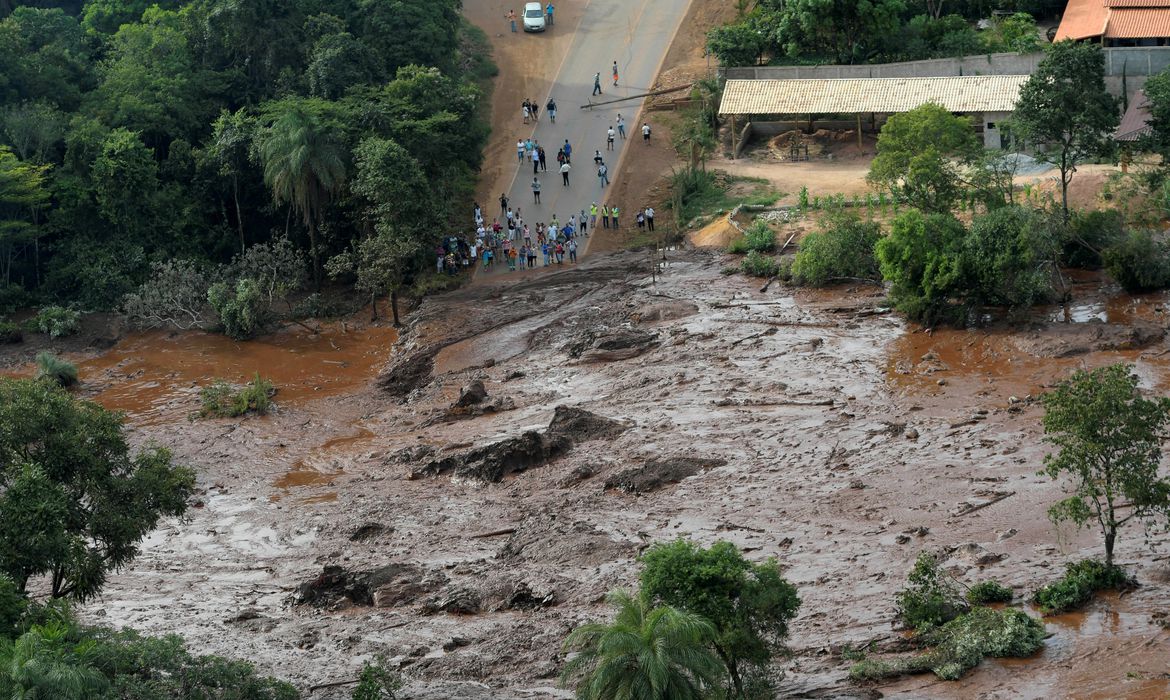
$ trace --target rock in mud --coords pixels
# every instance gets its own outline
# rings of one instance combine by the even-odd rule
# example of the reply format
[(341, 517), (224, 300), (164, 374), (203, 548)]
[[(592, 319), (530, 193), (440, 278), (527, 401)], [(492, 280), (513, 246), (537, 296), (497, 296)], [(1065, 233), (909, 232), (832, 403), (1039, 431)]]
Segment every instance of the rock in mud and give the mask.
[(425, 602), (421, 609), (424, 614), (434, 614), (440, 612), (455, 614), (475, 614), (481, 611), (481, 597), (479, 592), (473, 589), (465, 587), (455, 587)]
[(632, 314), (632, 320), (643, 323), (654, 323), (664, 321), (675, 320), (688, 317), (698, 312), (698, 306), (693, 302), (682, 300), (646, 304)]
[(545, 432), (527, 431), (518, 436), (463, 452), (432, 460), (411, 472), (411, 479), (451, 472), (455, 478), (496, 484), (509, 474), (523, 472), (530, 468), (544, 465), (569, 451), (574, 444), (591, 440), (616, 437), (629, 426), (578, 408), (558, 406)]
[(1056, 358), (1077, 356), (1091, 352), (1132, 350), (1143, 348), (1163, 339), (1167, 329), (1150, 323), (1114, 324), (1094, 320), (1086, 323), (1053, 323), (1014, 341), (1021, 350), (1040, 357)]
[(643, 466), (623, 471), (606, 480), (605, 485), (607, 489), (618, 489), (628, 493), (642, 494), (651, 492), (671, 484), (675, 484), (702, 471), (724, 465), (727, 461), (720, 459), (707, 459), (684, 457), (675, 457), (664, 459), (650, 459)]
[(944, 560), (957, 560), (981, 567), (993, 564), (1007, 558), (1007, 554), (1001, 553), (994, 553), (975, 543), (967, 543), (959, 546), (948, 548), (944, 553)]
[(482, 403), (487, 399), (488, 395), (483, 382), (479, 380), (475, 380), (462, 391), (460, 397), (453, 406), (457, 408), (464, 408)]
[(378, 386), (394, 397), (404, 398), (430, 381), (434, 366), (434, 358), (442, 347), (434, 346), (414, 352), (395, 360), (378, 378)]
[(367, 523), (357, 527), (350, 536), (350, 540), (355, 542), (362, 541), (378, 536), (392, 530), (392, 529), (380, 523)]
[(606, 362), (630, 359), (660, 345), (657, 333), (635, 329), (617, 329), (602, 333), (589, 331), (568, 347), (569, 357), (578, 358), (586, 362)]
[(315, 607), (328, 608), (346, 602), (356, 605), (387, 607), (393, 607), (413, 602), (437, 585), (441, 585), (446, 580), (440, 575), (427, 576), (420, 567), (410, 564), (391, 564), (376, 569), (355, 572), (347, 571), (341, 566), (327, 565), (319, 576), (300, 585), (293, 597), (294, 605), (311, 605)]

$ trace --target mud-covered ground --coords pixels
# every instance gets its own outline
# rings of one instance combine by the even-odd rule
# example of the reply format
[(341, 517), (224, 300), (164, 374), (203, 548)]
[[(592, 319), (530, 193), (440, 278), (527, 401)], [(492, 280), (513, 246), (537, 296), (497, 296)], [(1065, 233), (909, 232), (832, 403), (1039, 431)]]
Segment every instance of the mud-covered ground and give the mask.
[[(945, 565), (967, 583), (993, 576), (1026, 595), (1072, 560), (1099, 553), (1093, 533), (1055, 532), (1043, 513), (1061, 492), (1037, 471), (1043, 453), (1035, 395), (1074, 368), (1132, 360), (1151, 389), (1169, 382), (1162, 297), (1128, 298), (1088, 292), (1100, 280), (1086, 280), (1070, 324), (1044, 320), (1061, 309), (1044, 310), (1024, 329), (922, 332), (880, 307), (881, 291), (870, 286), (809, 293), (721, 273), (718, 253), (672, 251), (653, 276), (645, 252), (592, 256), (576, 267), (496, 287), (481, 284), (424, 302), (394, 348), (391, 329), (336, 327), (314, 340), (289, 338), (254, 358), (260, 372), (283, 371), (293, 387), (271, 417), (190, 422), (185, 417), (198, 403), (191, 359), (158, 350), (173, 338), (132, 336), (84, 371), (87, 393), (102, 401), (123, 396), (125, 383), (139, 381), (140, 406), (126, 404), (136, 439), (162, 442), (201, 473), (198, 508), (152, 535), (134, 566), (112, 579), (101, 601), (83, 610), (89, 620), (182, 635), (197, 649), (246, 659), (305, 688), (354, 678), (362, 661), (382, 654), (412, 681), (410, 698), (569, 697), (555, 688), (562, 640), (572, 626), (609, 615), (601, 599), (607, 589), (636, 584), (637, 554), (652, 543), (675, 537), (733, 541), (753, 558), (778, 557), (803, 597), (779, 694), (784, 697), (1166, 697), (1166, 632), (1151, 616), (1167, 607), (1170, 573), (1163, 535), (1148, 549), (1136, 527), (1125, 534), (1118, 556), (1146, 585), (1131, 593), (1098, 601), (1087, 613), (1048, 620), (1051, 639), (1038, 659), (986, 663), (958, 683), (919, 677), (872, 689), (849, 685), (841, 646), (891, 638), (894, 594), (921, 548), (948, 552)], [(344, 697), (344, 685), (313, 691), (311, 698)]]

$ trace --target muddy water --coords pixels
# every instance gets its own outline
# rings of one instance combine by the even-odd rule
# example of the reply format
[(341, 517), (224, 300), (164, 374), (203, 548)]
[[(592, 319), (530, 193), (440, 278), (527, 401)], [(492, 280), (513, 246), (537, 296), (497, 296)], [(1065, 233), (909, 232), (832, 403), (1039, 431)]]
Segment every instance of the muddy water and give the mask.
[(299, 495), (299, 502), (307, 504), (332, 502), (338, 499), (338, 491), (320, 491), (320, 488), (333, 485), (334, 481), (345, 474), (344, 464), (340, 455), (353, 451), (352, 446), (374, 439), (374, 432), (360, 425), (356, 433), (328, 440), (312, 450), (303, 458), (296, 461), (287, 472), (275, 479), (271, 484), (280, 491), (269, 497), (270, 502), (278, 502), (290, 495)]
[(394, 328), (373, 326), (354, 328), (352, 324), (326, 324), (318, 334), (296, 326), (259, 339), (241, 342), (216, 334), (197, 332), (176, 333), (153, 331), (129, 335), (102, 356), (78, 363), (81, 377), (88, 384), (99, 386), (92, 398), (108, 408), (125, 412), (131, 424), (154, 425), (179, 418), (199, 408), (198, 389), (219, 377), (234, 383), (245, 382), (256, 373), (271, 380), (277, 389), (275, 401), (278, 407), (299, 405), (317, 398), (335, 396), (370, 380), (387, 356), (397, 336)]

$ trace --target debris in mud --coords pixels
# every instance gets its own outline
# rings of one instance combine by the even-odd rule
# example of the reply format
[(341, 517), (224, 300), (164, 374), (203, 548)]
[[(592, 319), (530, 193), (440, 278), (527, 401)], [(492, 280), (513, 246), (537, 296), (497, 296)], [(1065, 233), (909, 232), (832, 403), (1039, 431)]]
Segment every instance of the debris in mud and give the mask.
[(567, 488), (572, 487), (598, 474), (599, 470), (593, 466), (589, 465), (582, 465), (573, 469), (568, 476), (561, 480), (558, 485), (562, 488)]
[(702, 471), (725, 465), (727, 460), (682, 457), (663, 459), (650, 459), (643, 466), (623, 471), (606, 480), (605, 489), (618, 489), (628, 493), (642, 494), (651, 492), (670, 484), (675, 484)]
[(439, 418), (424, 423), (423, 427), (438, 422), (447, 422), (501, 412), (515, 409), (515, 402), (509, 397), (495, 397), (490, 400), (484, 384), (481, 380), (475, 380), (461, 392), (460, 398)]
[(356, 542), (366, 540), (393, 530), (380, 523), (366, 523), (356, 529), (350, 536), (350, 540)]
[(1066, 324), (1049, 324), (1039, 330), (1012, 340), (1020, 350), (1039, 357), (1054, 358), (1064, 358), (1086, 354), (1090, 352), (1131, 350), (1140, 349), (1162, 340), (1166, 334), (1166, 328), (1149, 323), (1113, 324), (1095, 320), (1084, 323)]
[(629, 426), (578, 408), (558, 406), (545, 432), (527, 431), (519, 436), (431, 461), (411, 472), (408, 478), (415, 479), (451, 472), (455, 478), (491, 483), (499, 482), (508, 474), (522, 472), (534, 466), (540, 466), (566, 453), (574, 444), (591, 440), (615, 437), (626, 430)]
[(660, 344), (656, 333), (635, 329), (618, 329), (607, 332), (599, 333), (590, 329), (566, 348), (569, 356), (587, 362), (606, 362), (630, 359), (644, 353)]
[(651, 323), (681, 319), (693, 315), (699, 311), (698, 306), (692, 302), (683, 300), (651, 303), (641, 307), (630, 316), (633, 321), (643, 323)]
[(984, 567), (1006, 559), (1008, 555), (1004, 553), (994, 553), (975, 543), (967, 543), (962, 545), (946, 548), (943, 552), (944, 561), (958, 560), (974, 566)]
[(476, 380), (462, 390), (460, 397), (454, 405), (454, 408), (463, 408), (482, 403), (487, 399), (488, 395), (484, 383), (480, 380)]
[(484, 605), (486, 609), (492, 612), (503, 610), (518, 610), (529, 611), (556, 605), (559, 601), (555, 589), (550, 588), (546, 590), (534, 590), (528, 582), (520, 581), (511, 584), (494, 596), (495, 601)]
[(390, 366), (377, 378), (378, 386), (392, 396), (403, 398), (429, 382), (434, 368), (434, 358), (443, 347), (435, 345), (408, 355), (404, 354), (400, 357), (396, 357)]
[(434, 614), (440, 612), (455, 614), (477, 614), (481, 608), (481, 597), (479, 592), (473, 589), (465, 587), (454, 587), (435, 597), (423, 603), (421, 610), (424, 614)]
[(632, 543), (625, 541), (616, 541), (608, 534), (589, 523), (582, 521), (568, 522), (558, 521), (554, 514), (527, 519), (499, 550), (496, 559), (510, 564), (518, 560), (538, 562), (555, 565), (597, 566), (616, 560), (633, 556), (636, 548)]
[(327, 565), (319, 576), (300, 585), (293, 597), (293, 605), (310, 605), (320, 608), (334, 608), (347, 603), (357, 605), (383, 607), (395, 607), (413, 602), (427, 592), (445, 583), (446, 579), (440, 574), (428, 574), (414, 564), (391, 564), (373, 570), (353, 572), (347, 571), (341, 566)]

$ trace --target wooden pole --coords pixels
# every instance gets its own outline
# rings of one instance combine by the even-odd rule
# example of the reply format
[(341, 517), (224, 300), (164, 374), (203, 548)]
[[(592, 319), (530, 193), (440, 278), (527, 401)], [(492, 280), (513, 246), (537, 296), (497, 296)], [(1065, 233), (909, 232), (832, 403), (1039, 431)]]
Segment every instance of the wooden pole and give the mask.
[(861, 114), (857, 113), (856, 117), (857, 133), (857, 141), (860, 152), (863, 144), (862, 141), (862, 130)]
[(731, 129), (732, 161), (736, 159), (738, 151), (737, 146), (737, 126), (736, 115), (732, 114), (730, 119)]

